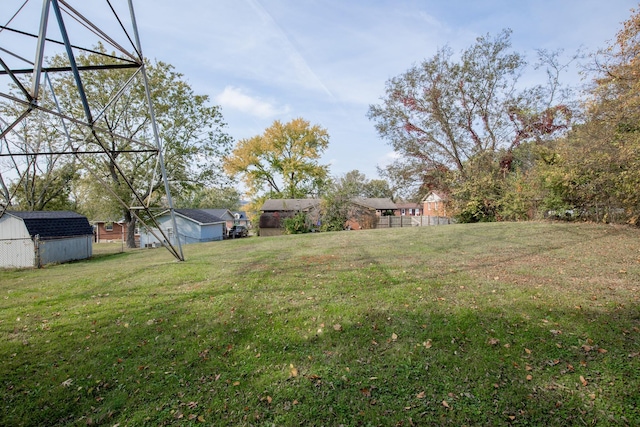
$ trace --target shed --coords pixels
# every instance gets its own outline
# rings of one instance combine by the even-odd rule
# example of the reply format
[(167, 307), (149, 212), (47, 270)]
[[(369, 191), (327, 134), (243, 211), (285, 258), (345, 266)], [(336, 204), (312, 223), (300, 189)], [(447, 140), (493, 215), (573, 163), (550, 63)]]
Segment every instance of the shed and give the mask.
[(317, 199), (267, 199), (264, 203), (261, 209), (262, 213), (260, 217), (260, 236), (273, 236), (282, 235), (284, 232), (282, 225), (282, 219), (292, 217), (299, 212), (305, 212), (314, 224), (320, 222), (320, 210), (321, 200)]
[[(226, 221), (219, 217), (212, 215), (201, 209), (174, 209), (175, 214), (177, 231), (173, 229), (173, 224), (169, 210), (163, 212), (156, 217), (156, 220), (162, 229), (165, 235), (169, 238), (172, 245), (177, 245), (176, 236), (180, 239), (180, 244), (187, 244), (223, 240), (226, 230)], [(157, 237), (149, 230), (142, 229), (140, 232), (140, 241), (141, 247), (149, 247), (162, 245)], [(163, 237), (156, 229), (155, 232), (159, 237)]]
[(52, 263), (61, 263), (70, 261), (90, 258), (92, 254), (93, 230), (87, 218), (77, 213), (69, 211), (5, 211), (0, 217), (0, 267), (11, 268), (39, 267)]

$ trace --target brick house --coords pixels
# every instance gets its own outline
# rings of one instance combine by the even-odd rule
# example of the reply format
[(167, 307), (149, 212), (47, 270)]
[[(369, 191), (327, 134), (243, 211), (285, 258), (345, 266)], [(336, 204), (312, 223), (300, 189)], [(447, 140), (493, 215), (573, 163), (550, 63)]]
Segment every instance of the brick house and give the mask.
[(396, 216), (422, 216), (423, 204), (404, 202), (396, 203), (397, 209), (398, 210), (394, 212)]
[(432, 191), (423, 199), (423, 215), (433, 217), (448, 217), (447, 206), (448, 201), (448, 197), (443, 193)]
[[(94, 241), (98, 243), (119, 242), (126, 240), (128, 226), (125, 221), (93, 221), (94, 235)], [(139, 229), (136, 227), (135, 234), (136, 247), (137, 245), (139, 248), (140, 236)]]

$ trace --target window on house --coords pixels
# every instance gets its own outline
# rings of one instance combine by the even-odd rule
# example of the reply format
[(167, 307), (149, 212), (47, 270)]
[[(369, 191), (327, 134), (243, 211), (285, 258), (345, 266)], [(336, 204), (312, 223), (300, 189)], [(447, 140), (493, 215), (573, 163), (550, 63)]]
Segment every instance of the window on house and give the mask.
[(405, 214), (405, 209), (403, 209), (405, 208), (401, 209), (401, 215), (404, 216)]
[(105, 223), (105, 230), (109, 232), (113, 231), (113, 223), (111, 222), (109, 223)]

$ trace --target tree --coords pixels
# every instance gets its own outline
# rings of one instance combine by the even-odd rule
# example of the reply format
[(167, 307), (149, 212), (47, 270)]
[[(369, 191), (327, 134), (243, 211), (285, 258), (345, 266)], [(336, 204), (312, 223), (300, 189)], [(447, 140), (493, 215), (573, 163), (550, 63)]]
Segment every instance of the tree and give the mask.
[(236, 188), (229, 186), (211, 187), (200, 186), (189, 190), (186, 190), (176, 195), (175, 200), (176, 207), (185, 208), (195, 208), (228, 209), (232, 211), (239, 210), (241, 205), (241, 194)]
[[(153, 136), (149, 111), (142, 85), (132, 85), (118, 97), (123, 82), (133, 77), (130, 70), (104, 70), (98, 69), (82, 73), (83, 87), (98, 123), (90, 128), (75, 127), (71, 130), (76, 149), (90, 151), (99, 148), (106, 150), (108, 154), (85, 158), (81, 172), (85, 180), (91, 181), (84, 187), (92, 189), (87, 196), (102, 198), (105, 190), (97, 191), (96, 181), (108, 184), (114, 193), (129, 206), (139, 206), (141, 202), (155, 207), (163, 204), (164, 190), (160, 174), (156, 171), (155, 152), (131, 152), (133, 139), (153, 146)], [(194, 185), (219, 182), (226, 180), (222, 173), (221, 158), (230, 151), (232, 140), (224, 131), (225, 125), (218, 107), (208, 105), (208, 97), (194, 94), (191, 88), (169, 64), (158, 62), (147, 65), (147, 70), (166, 170), (172, 192), (179, 192)], [(73, 76), (67, 74), (53, 75), (52, 84), (56, 91), (61, 108), (73, 116), (82, 116), (83, 105), (78, 97)], [(136, 218), (129, 209), (110, 198), (111, 203), (98, 209), (94, 214), (111, 215), (117, 205), (128, 226), (127, 246), (134, 247)], [(94, 52), (77, 55), (76, 61), (81, 67), (104, 63), (105, 49), (99, 45)], [(51, 58), (49, 66), (65, 65), (67, 59), (61, 55)], [(83, 208), (84, 201), (78, 201), (79, 209)], [(133, 190), (142, 197), (136, 200)]]
[(232, 154), (225, 158), (225, 171), (232, 177), (241, 176), (249, 191), (251, 197), (267, 196), (271, 198), (303, 198), (317, 195), (325, 183), (328, 173), (328, 166), (319, 164), (319, 160), (329, 143), (329, 135), (325, 129), (317, 125), (311, 126), (309, 122), (300, 117), (284, 124), (276, 120), (263, 134), (239, 141)]
[(358, 217), (362, 210), (353, 204), (354, 199), (359, 198), (394, 198), (386, 181), (382, 180), (368, 180), (364, 174), (357, 170), (352, 170), (341, 177), (335, 178), (328, 186), (323, 195), (322, 210), (322, 229), (326, 231), (335, 231), (342, 230), (350, 217)]
[(558, 74), (562, 69), (558, 64), (558, 55), (540, 51), (540, 59), (548, 65), (549, 85), (518, 91), (518, 80), (526, 65), (522, 55), (510, 51), (510, 30), (505, 30), (493, 39), (488, 36), (479, 37), (474, 45), (462, 52), (459, 62), (453, 62), (453, 52), (448, 48), (440, 49), (435, 56), (410, 69), (403, 74), (388, 81), (382, 104), (370, 106), (368, 117), (375, 122), (379, 135), (389, 143), (401, 157), (387, 169), (387, 177), (405, 180), (417, 177), (421, 180), (415, 187), (415, 191), (441, 190), (448, 191), (451, 180), (461, 182), (474, 178), (467, 170), (472, 159), (478, 155), (483, 158), (475, 164), (484, 164), (489, 157), (505, 170), (510, 170), (513, 149), (525, 141), (549, 139), (568, 129), (571, 118), (571, 110), (567, 105), (554, 103), (561, 93)]
[[(58, 127), (54, 126), (46, 114), (36, 110), (17, 124), (11, 132), (11, 137), (5, 137), (0, 142), (0, 154), (14, 155), (0, 158), (0, 196), (1, 204), (17, 209), (30, 211), (39, 210), (56, 210), (72, 209), (75, 205), (70, 198), (71, 184), (78, 176), (76, 163), (73, 157), (57, 154), (65, 149), (65, 141), (63, 133)], [(23, 113), (24, 109), (9, 102), (0, 102), (0, 130)], [(50, 102), (50, 94), (45, 91), (42, 95), (41, 103)]]
[(613, 43), (595, 53), (592, 70), (593, 84), (585, 104), (585, 121), (558, 144), (553, 154), (553, 161), (546, 164), (545, 175), (548, 203), (570, 210), (587, 219), (598, 221), (640, 223), (640, 128), (640, 60), (640, 12), (632, 10), (632, 15), (624, 24)]

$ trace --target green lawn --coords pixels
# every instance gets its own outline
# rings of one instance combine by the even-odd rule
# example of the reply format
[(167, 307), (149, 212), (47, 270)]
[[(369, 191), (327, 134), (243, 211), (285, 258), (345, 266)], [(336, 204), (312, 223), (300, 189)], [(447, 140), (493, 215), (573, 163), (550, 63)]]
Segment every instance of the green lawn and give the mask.
[(353, 426), (484, 425), (640, 425), (640, 229), (572, 223), (493, 223), (239, 239), (184, 247), (186, 262), (177, 262), (164, 248), (110, 254), (98, 249), (92, 260), (25, 271), (0, 271), (0, 398), (0, 426), (24, 426), (297, 425)]

